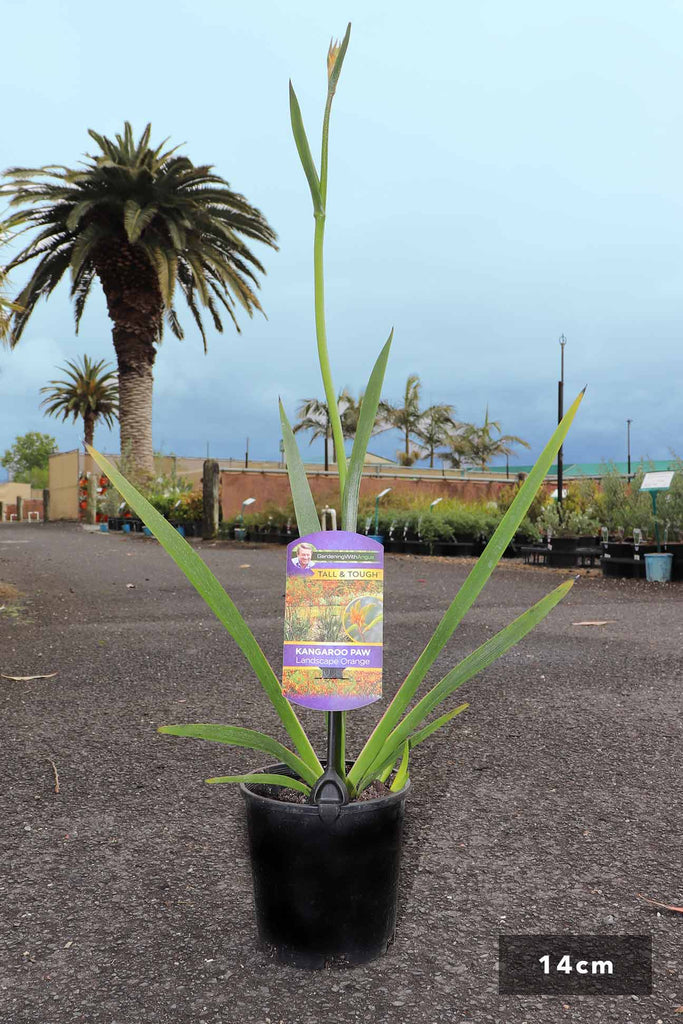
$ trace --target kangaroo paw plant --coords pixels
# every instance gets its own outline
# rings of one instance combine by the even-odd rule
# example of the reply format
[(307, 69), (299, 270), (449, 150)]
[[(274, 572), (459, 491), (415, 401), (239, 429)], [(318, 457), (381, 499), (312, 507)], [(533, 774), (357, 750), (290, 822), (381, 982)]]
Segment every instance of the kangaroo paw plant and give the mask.
[[(387, 799), (357, 802), (357, 798), (374, 782), (388, 783), (394, 794), (406, 793), (411, 751), (469, 707), (465, 702), (448, 709), (448, 701), (458, 689), (515, 645), (553, 609), (571, 589), (572, 580), (560, 585), (455, 666), (423, 694), (419, 691), (433, 664), (487, 582), (523, 520), (570, 427), (583, 396), (582, 391), (559, 424), (489, 542), (437, 626), (433, 634), (355, 758), (344, 751), (344, 721), (337, 722), (337, 763), (350, 800), (328, 831), (343, 830), (342, 821), (361, 818), (356, 812)], [(271, 771), (209, 778), (208, 783), (244, 783), (243, 791), (254, 785), (287, 787), (308, 796), (325, 770), (290, 702), (284, 697), (280, 682), (239, 610), (196, 552), (106, 458), (90, 448), (91, 455), (195, 587), (239, 646), (279, 717), (288, 738), (288, 745), (258, 731), (219, 724), (165, 725), (158, 731), (178, 736), (192, 737), (269, 753), (277, 763)], [(323, 119), (320, 164), (314, 162), (296, 95), (290, 82), (290, 111), (293, 136), (311, 194), (314, 220), (314, 284), (317, 349), (336, 455), (342, 530), (353, 532), (356, 528), (360, 484), (368, 444), (377, 413), (393, 332), (379, 353), (364, 393), (358, 427), (350, 458), (345, 457), (342, 429), (327, 346), (324, 299), (323, 252), (327, 194), (329, 128), (331, 108), (350, 38), (350, 24), (342, 41), (330, 45), (327, 61), (327, 95)], [(299, 449), (281, 402), (280, 415), (289, 477), (300, 535), (319, 532), (321, 527)], [(317, 935), (316, 940), (323, 952), (348, 952), (354, 945), (343, 938), (331, 943)], [(278, 804), (279, 808), (304, 815), (309, 824), (317, 809), (313, 804)], [(266, 898), (254, 870), (257, 904)], [(353, 898), (346, 893), (343, 913), (348, 917)], [(365, 906), (358, 912), (362, 918), (373, 917), (372, 907)], [(386, 938), (374, 946), (372, 956), (387, 945)], [(256, 837), (251, 825), (252, 844), (261, 842), (261, 832)], [(277, 802), (261, 797), (265, 805)], [(295, 856), (301, 857), (301, 842)]]

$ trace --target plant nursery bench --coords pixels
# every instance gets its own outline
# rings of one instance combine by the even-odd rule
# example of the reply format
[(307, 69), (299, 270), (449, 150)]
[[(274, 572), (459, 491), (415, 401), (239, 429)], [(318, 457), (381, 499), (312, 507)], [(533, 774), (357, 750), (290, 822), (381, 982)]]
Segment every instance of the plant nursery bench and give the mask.
[(603, 556), (600, 560), (604, 576), (615, 577), (628, 577), (637, 578), (645, 576), (645, 562), (643, 558), (637, 558), (624, 556), (608, 557)]
[(543, 565), (547, 565), (550, 551), (546, 546), (523, 545), (521, 548), (524, 564)]
[(580, 547), (575, 550), (577, 558), (576, 563), (578, 567), (584, 568), (588, 567), (593, 568), (596, 564), (600, 564), (603, 552), (601, 547)]

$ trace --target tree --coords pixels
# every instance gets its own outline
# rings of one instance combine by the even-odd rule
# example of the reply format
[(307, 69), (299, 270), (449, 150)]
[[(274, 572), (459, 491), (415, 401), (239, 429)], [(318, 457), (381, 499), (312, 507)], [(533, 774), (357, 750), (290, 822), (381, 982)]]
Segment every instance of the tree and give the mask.
[(57, 444), (55, 439), (49, 435), (36, 432), (30, 432), (24, 435), (16, 437), (15, 441), (11, 448), (6, 451), (0, 460), (0, 464), (11, 472), (16, 481), (30, 483), (35, 487), (46, 486), (46, 478), (50, 455), (57, 451)]
[[(502, 435), (499, 421), (490, 421), (488, 407), (486, 407), (484, 424), (480, 427), (468, 425), (464, 432), (464, 440), (468, 448), (465, 457), (465, 461), (470, 464), (485, 469), (494, 458), (504, 455), (508, 456), (515, 453), (515, 447), (520, 445), (528, 449), (530, 445), (522, 439), (513, 435)], [(494, 432), (500, 436), (494, 438)]]
[[(7, 283), (6, 275), (2, 267), (0, 267), (0, 344), (5, 343), (9, 340), (11, 320), (12, 313), (22, 310), (17, 304), (9, 301), (4, 293)], [(2, 240), (2, 234), (0, 231), (0, 245)]]
[(98, 277), (106, 298), (119, 374), (121, 452), (128, 445), (139, 468), (153, 471), (152, 422), (153, 367), (165, 320), (177, 338), (184, 338), (173, 300), (176, 284), (182, 293), (207, 348), (202, 312), (207, 310), (217, 331), (221, 332), (226, 313), (239, 332), (235, 310), (238, 305), (250, 315), (261, 308), (252, 286), (259, 287), (255, 271), (266, 272), (242, 239), (255, 240), (275, 248), (276, 236), (264, 217), (207, 165), (198, 166), (164, 145), (151, 149), (149, 123), (136, 144), (130, 124), (126, 121), (123, 134), (111, 139), (89, 130), (100, 151), (78, 170), (54, 166), (33, 169), (15, 168), (7, 171), (0, 192), (17, 209), (0, 227), (7, 231), (35, 229), (31, 242), (8, 263), (8, 270), (36, 260), (31, 278), (16, 299), (22, 309), (12, 313), (10, 344), (16, 346), (40, 297), (49, 297), (68, 270), (77, 330), (94, 279)]
[(425, 410), (420, 409), (421, 382), (418, 375), (412, 374), (407, 377), (402, 403), (394, 406), (386, 402), (380, 402), (380, 415), (383, 429), (397, 428), (403, 434), (404, 448), (396, 453), (401, 465), (410, 466), (425, 454), (430, 455), (430, 465), (433, 465), (434, 448), (443, 442), (435, 440), (437, 436), (441, 437), (446, 427), (453, 422), (452, 418), (453, 408), (449, 405), (434, 405)]
[(454, 411), (451, 405), (432, 405), (424, 412), (415, 431), (423, 457), (429, 457), (429, 466), (433, 469), (436, 450), (449, 444), (454, 432), (462, 426), (455, 422), (452, 415)]
[(107, 368), (109, 365), (103, 359), (96, 363), (91, 362), (88, 356), (84, 355), (81, 363), (68, 361), (65, 367), (61, 368), (66, 375), (67, 380), (52, 380), (49, 386), (41, 388), (41, 392), (47, 396), (40, 405), (46, 407), (46, 415), (60, 416), (64, 422), (71, 417), (75, 423), (80, 417), (83, 421), (84, 439), (86, 445), (92, 445), (95, 426), (98, 420), (102, 419), (111, 427), (118, 415), (118, 392), (115, 370)]
[[(293, 428), (294, 433), (304, 430), (312, 432), (309, 444), (321, 436), (324, 440), (324, 465), (325, 471), (329, 470), (329, 443), (332, 437), (331, 420), (326, 402), (313, 398), (302, 401), (297, 411), (298, 421)], [(341, 421), (343, 437), (350, 438), (355, 436), (359, 418), (362, 395), (357, 402), (345, 388), (338, 393), (337, 404)]]

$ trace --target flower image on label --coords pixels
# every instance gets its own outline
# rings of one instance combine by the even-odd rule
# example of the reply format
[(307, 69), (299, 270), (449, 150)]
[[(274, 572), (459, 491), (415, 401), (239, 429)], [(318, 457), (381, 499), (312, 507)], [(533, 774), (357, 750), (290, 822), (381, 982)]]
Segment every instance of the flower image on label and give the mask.
[(364, 706), (381, 698), (383, 623), (383, 546), (369, 537), (344, 531), (324, 531), (308, 535), (288, 544), (283, 669), (283, 693), (292, 703), (327, 711), (348, 710)]

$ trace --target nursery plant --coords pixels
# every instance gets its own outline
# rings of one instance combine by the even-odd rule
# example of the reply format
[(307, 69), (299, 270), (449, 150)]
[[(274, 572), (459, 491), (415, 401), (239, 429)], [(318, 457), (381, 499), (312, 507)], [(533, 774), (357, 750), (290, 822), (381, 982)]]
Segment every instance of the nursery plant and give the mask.
[[(257, 917), (262, 938), (276, 947), (279, 958), (299, 966), (322, 967), (330, 955), (352, 963), (369, 961), (385, 951), (394, 934), (404, 800), (409, 786), (410, 752), (468, 708), (467, 703), (450, 706), (451, 695), (522, 639), (568, 593), (573, 581), (564, 582), (466, 657), (425, 692), (422, 685), (437, 658), (487, 582), (523, 520), (562, 443), (583, 397), (580, 393), (557, 428), (422, 652), (357, 754), (345, 750), (345, 711), (329, 711), (327, 758), (321, 760), (257, 640), (234, 603), (200, 557), (126, 477), (96, 451), (90, 453), (211, 608), (238, 645), (275, 710), (288, 737), (287, 744), (258, 730), (211, 723), (160, 726), (161, 733), (202, 739), (267, 753), (276, 764), (244, 774), (213, 776), (208, 783), (239, 783), (246, 802)], [(349, 42), (350, 24), (341, 43), (331, 43), (327, 59), (327, 93), (323, 118), (320, 164), (314, 162), (296, 95), (290, 82), (290, 115), (294, 139), (311, 194), (314, 218), (314, 296), (317, 349), (337, 466), (342, 531), (353, 535), (357, 529), (360, 486), (368, 443), (375, 426), (393, 331), (379, 353), (364, 391), (351, 456), (345, 458), (344, 435), (326, 337), (323, 259), (327, 195), (329, 126), (332, 104)], [(298, 533), (302, 537), (320, 532), (321, 526), (294, 433), (280, 401), (282, 434)], [(381, 637), (382, 605), (380, 601), (352, 601), (343, 608), (341, 628), (348, 637)], [(308, 628), (305, 601), (285, 610), (285, 629), (293, 636)], [(319, 620), (339, 614), (331, 604), (318, 610)], [(358, 536), (359, 548), (373, 542)], [(287, 599), (298, 604), (288, 586)]]
[[(386, 781), (395, 770), (391, 789), (396, 792), (406, 785), (410, 752), (461, 713), (467, 705), (444, 708), (449, 699), (462, 686), (516, 644), (566, 596), (573, 581), (562, 583), (449, 671), (417, 699), (428, 672), (481, 591), (520, 526), (567, 433), (583, 397), (582, 391), (557, 427), (472, 570), (444, 614), (424, 650), (409, 671), (361, 749), (354, 757), (341, 746), (337, 765), (352, 801), (376, 780)], [(279, 679), (237, 607), (198, 554), (104, 456), (91, 449), (94, 459), (181, 569), (237, 643), (276, 712), (289, 739), (289, 746), (260, 731), (221, 724), (165, 725), (158, 731), (178, 736), (191, 737), (267, 752), (290, 771), (286, 773), (219, 776), (206, 780), (211, 783), (268, 783), (310, 794), (323, 772), (322, 764), (291, 704), (283, 695)], [(379, 353), (365, 390), (352, 452), (348, 461), (344, 454), (344, 439), (326, 338), (323, 261), (327, 193), (329, 128), (331, 108), (349, 42), (350, 24), (341, 43), (331, 43), (327, 60), (328, 78), (319, 167), (314, 162), (296, 94), (290, 82), (290, 114), (294, 139), (311, 194), (314, 218), (314, 288), (317, 349), (338, 469), (342, 530), (356, 531), (360, 484), (367, 446), (374, 427), (394, 330)], [(301, 536), (320, 531), (320, 522), (293, 431), (280, 402), (281, 426), (297, 523)]]

